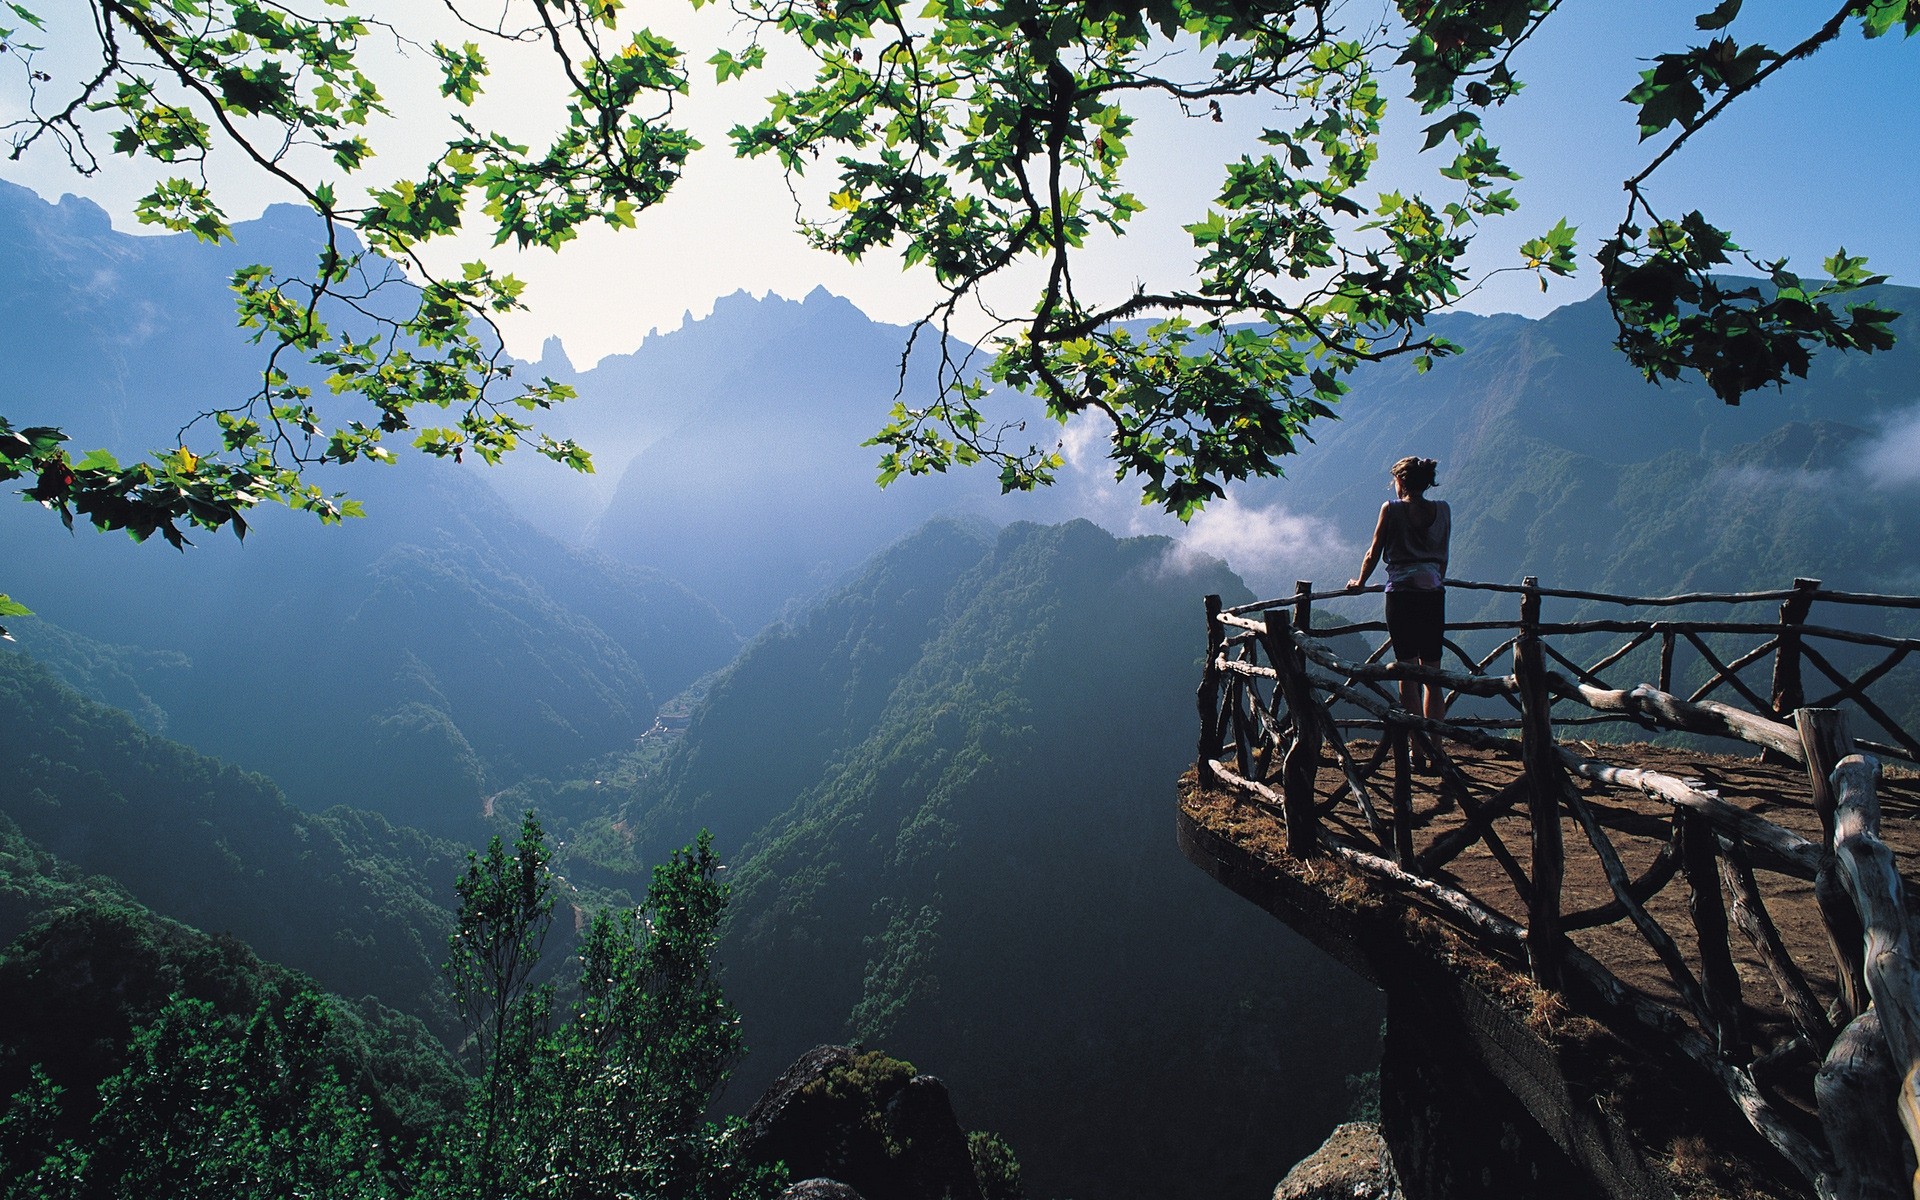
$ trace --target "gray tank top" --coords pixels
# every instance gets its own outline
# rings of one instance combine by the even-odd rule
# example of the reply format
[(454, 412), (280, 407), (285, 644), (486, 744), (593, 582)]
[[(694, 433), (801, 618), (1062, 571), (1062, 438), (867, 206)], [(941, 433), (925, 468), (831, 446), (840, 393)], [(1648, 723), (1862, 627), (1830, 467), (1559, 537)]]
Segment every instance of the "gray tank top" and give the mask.
[(1395, 500), (1388, 503), (1388, 517), (1383, 552), (1389, 590), (1410, 589), (1430, 590), (1440, 587), (1446, 573), (1450, 535), (1450, 509), (1445, 501), (1433, 501), (1432, 521), (1420, 528), (1411, 502)]

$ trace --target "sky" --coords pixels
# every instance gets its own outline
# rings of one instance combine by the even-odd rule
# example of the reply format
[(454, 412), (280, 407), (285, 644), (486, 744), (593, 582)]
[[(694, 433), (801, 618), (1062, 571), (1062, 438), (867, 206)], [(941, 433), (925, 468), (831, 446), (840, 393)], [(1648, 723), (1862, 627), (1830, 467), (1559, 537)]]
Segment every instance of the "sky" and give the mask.
[[(673, 329), (734, 291), (799, 297), (822, 285), (879, 319), (906, 324), (924, 313), (936, 295), (929, 278), (881, 255), (855, 264), (810, 248), (792, 229), (793, 202), (772, 163), (733, 160), (725, 130), (755, 114), (765, 94), (803, 64), (797, 56), (775, 56), (770, 71), (718, 88), (703, 61), (714, 46), (742, 40), (725, 10), (657, 0), (633, 11), (682, 45), (695, 65), (693, 92), (675, 112), (703, 143), (672, 195), (627, 231), (591, 230), (557, 254), (494, 252), (473, 236), (435, 251), (448, 264), (486, 252), (528, 282), (528, 309), (503, 323), (510, 351), (536, 359), (546, 338), (559, 336), (577, 367), (635, 348), (651, 331)], [(1920, 281), (1920, 243), (1910, 233), (1920, 173), (1910, 118), (1920, 100), (1920, 44), (1893, 36), (1870, 43), (1852, 31), (1808, 61), (1792, 65), (1713, 124), (1654, 177), (1653, 198), (1667, 212), (1699, 208), (1762, 258), (1788, 257), (1805, 273), (1842, 245), (1901, 282)], [(1521, 213), (1483, 229), (1472, 262), (1482, 273), (1514, 261), (1513, 247), (1564, 217), (1579, 228), (1583, 253), (1614, 228), (1625, 208), (1620, 182), (1650, 160), (1660, 142), (1640, 144), (1625, 94), (1652, 55), (1703, 40), (1691, 22), (1706, 0), (1568, 0), (1515, 60), (1527, 90), (1486, 122), (1491, 136), (1523, 178), (1515, 189)], [(1284, 120), (1261, 104), (1230, 106), (1222, 124), (1143, 109), (1129, 165), (1131, 186), (1148, 206), (1127, 237), (1096, 245), (1077, 274), (1085, 294), (1122, 295), (1136, 282), (1177, 286), (1191, 275), (1192, 247), (1181, 226), (1204, 215), (1224, 161), (1253, 150), (1261, 128)], [(367, 49), (398, 115), (373, 134), (380, 153), (369, 182), (400, 171), (444, 134), (432, 73), (420, 53), (398, 57), (376, 38)], [(123, 231), (144, 232), (131, 218), (133, 200), (152, 184), (147, 165), (114, 157), (93, 177), (81, 177), (44, 145), (18, 161), (0, 161), (0, 175), (52, 199), (70, 191), (101, 203)], [(476, 112), (481, 121), (530, 139), (553, 115), (555, 97), (504, 59), (493, 94)], [(1595, 290), (1593, 266), (1584, 260), (1581, 275), (1542, 294), (1531, 275), (1496, 277), (1465, 303), (1470, 310), (1539, 314)], [(1444, 152), (1417, 154), (1422, 119), (1416, 115), (1390, 125), (1374, 180), (1380, 189), (1433, 191)], [(1788, 45), (1825, 18), (1834, 1), (1751, 0), (1731, 31), (1744, 41)], [(212, 179), (232, 218), (243, 219), (288, 196), (227, 157), (212, 164)], [(41, 2), (49, 23), (40, 62), (58, 80), (84, 69), (85, 27), (77, 40), (59, 22), (80, 18), (79, 5)], [(22, 100), (15, 70), (0, 81), (0, 122), (18, 115)], [(1025, 299), (1016, 280), (1000, 297), (1017, 311)]]

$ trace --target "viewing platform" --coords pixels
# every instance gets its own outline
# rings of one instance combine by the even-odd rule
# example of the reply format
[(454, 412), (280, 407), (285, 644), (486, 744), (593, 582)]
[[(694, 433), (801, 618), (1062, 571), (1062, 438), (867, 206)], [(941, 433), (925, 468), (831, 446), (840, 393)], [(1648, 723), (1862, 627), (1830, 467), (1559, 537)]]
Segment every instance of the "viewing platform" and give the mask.
[[(1455, 610), (1502, 591), (1518, 599), (1515, 618), (1449, 622), (1443, 668), (1387, 664), (1382, 625), (1316, 617), (1315, 602), (1353, 595), (1299, 585), (1293, 598), (1227, 609), (1209, 597), (1198, 763), (1181, 785), (1180, 840), (1187, 857), (1381, 986), (1389, 1001), (1381, 1122), (1410, 1196), (1916, 1196), (1912, 1142), (1920, 1129), (1920, 975), (1913, 960), (1909, 903), (1920, 853), (1920, 745), (1902, 719), (1920, 700), (1920, 681), (1906, 665), (1920, 599), (1830, 592), (1805, 579), (1779, 592), (1632, 597), (1541, 588), (1532, 579), (1519, 586), (1448, 581)], [(1431, 721), (1402, 707), (1397, 684), (1411, 680), (1446, 689), (1448, 717)]]

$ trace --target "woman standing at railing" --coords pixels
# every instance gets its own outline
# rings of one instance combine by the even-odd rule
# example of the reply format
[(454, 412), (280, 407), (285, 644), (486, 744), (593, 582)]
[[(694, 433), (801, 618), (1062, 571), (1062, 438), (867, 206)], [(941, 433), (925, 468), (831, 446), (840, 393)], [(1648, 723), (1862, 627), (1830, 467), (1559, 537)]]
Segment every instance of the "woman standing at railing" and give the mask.
[[(1376, 565), (1384, 559), (1386, 574), (1385, 616), (1395, 657), (1398, 662), (1429, 666), (1440, 665), (1445, 622), (1445, 580), (1451, 523), (1448, 503), (1427, 499), (1425, 492), (1436, 485), (1437, 460), (1409, 456), (1396, 462), (1391, 470), (1397, 500), (1384, 503), (1358, 578), (1349, 581), (1349, 589), (1363, 588)], [(1445, 690), (1402, 679), (1400, 686), (1403, 708), (1436, 720), (1445, 716)]]

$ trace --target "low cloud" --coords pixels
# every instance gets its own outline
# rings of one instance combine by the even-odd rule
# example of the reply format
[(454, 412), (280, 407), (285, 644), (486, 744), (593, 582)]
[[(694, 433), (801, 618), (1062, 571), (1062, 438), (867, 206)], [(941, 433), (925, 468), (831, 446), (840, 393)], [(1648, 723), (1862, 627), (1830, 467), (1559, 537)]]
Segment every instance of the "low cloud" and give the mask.
[(1216, 560), (1224, 560), (1252, 589), (1265, 595), (1289, 592), (1296, 578), (1344, 582), (1357, 566), (1362, 548), (1345, 538), (1331, 521), (1294, 512), (1281, 503), (1259, 505), (1242, 502), (1231, 490), (1184, 525), (1157, 507), (1141, 505), (1138, 478), (1115, 481), (1110, 457), (1110, 425), (1098, 414), (1082, 414), (1069, 421), (1060, 435), (1060, 448), (1067, 465), (1056, 488), (1073, 515), (1085, 516), (1119, 535), (1163, 535), (1175, 541), (1160, 567), (1170, 574), (1186, 575)]
[(1862, 464), (1866, 476), (1875, 485), (1885, 488), (1905, 488), (1920, 485), (1920, 404), (1890, 419), (1883, 427), (1878, 437), (1868, 448)]
[(1197, 515), (1185, 528), (1171, 531), (1176, 541), (1169, 554), (1168, 569), (1187, 571), (1205, 559), (1223, 559), (1255, 590), (1266, 594), (1289, 590), (1293, 579), (1344, 580), (1357, 565), (1361, 549), (1348, 541), (1330, 521), (1293, 512), (1282, 505), (1248, 506), (1229, 495)]

